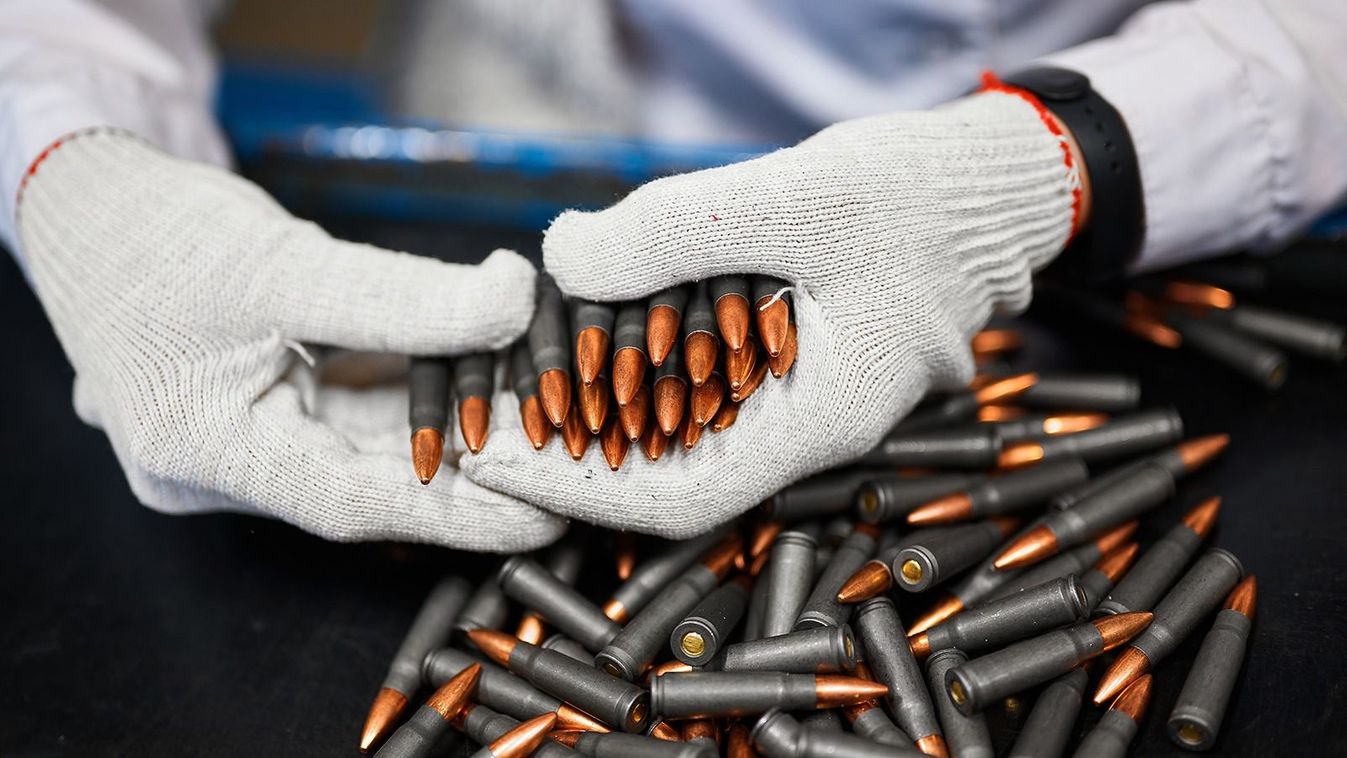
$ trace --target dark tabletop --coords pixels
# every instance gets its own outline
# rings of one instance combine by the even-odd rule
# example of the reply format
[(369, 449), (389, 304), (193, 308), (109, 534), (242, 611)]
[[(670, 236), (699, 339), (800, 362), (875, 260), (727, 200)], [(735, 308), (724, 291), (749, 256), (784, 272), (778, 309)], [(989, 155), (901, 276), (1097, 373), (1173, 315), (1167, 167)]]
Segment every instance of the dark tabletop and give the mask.
[[(267, 520), (231, 515), (171, 517), (138, 506), (103, 435), (77, 421), (70, 404), (72, 373), (35, 299), (9, 259), (0, 262), (0, 318), (10, 342), (0, 381), (4, 417), (0, 442), (0, 756), (354, 755), (358, 729), (395, 648), (431, 582), (446, 569), (481, 577), (486, 565), (480, 558), (425, 547), (331, 544)], [(1260, 581), (1255, 637), (1217, 749), (1224, 756), (1347, 754), (1347, 647), (1342, 630), (1347, 627), (1347, 369), (1296, 358), (1285, 391), (1272, 396), (1195, 357), (1167, 353), (1123, 338), (1057, 328), (1036, 331), (1029, 352), (1038, 366), (1132, 372), (1142, 377), (1147, 405), (1174, 402), (1181, 410), (1190, 434), (1229, 431), (1234, 443), (1222, 461), (1184, 483), (1177, 498), (1148, 520), (1141, 536), (1152, 540), (1201, 497), (1221, 493), (1226, 503), (1211, 543), (1233, 550)], [(1155, 698), (1136, 745), (1135, 755), (1182, 755), (1163, 737), (1163, 724), (1199, 641), (1194, 638), (1159, 668)], [(1347, 321), (1347, 302), (1284, 301)]]

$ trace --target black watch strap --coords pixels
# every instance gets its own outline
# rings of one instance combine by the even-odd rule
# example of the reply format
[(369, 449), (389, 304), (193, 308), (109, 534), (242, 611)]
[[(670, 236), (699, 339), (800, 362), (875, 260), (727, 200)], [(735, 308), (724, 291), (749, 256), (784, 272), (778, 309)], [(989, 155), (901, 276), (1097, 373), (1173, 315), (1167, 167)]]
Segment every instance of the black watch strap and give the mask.
[(1051, 268), (1067, 277), (1093, 282), (1111, 279), (1123, 273), (1139, 252), (1144, 238), (1145, 213), (1137, 154), (1127, 127), (1117, 110), (1093, 90), (1087, 77), (1077, 72), (1054, 67), (1035, 67), (1004, 78), (1005, 83), (1029, 91), (1070, 129), (1080, 148), (1091, 185), (1092, 197), (1091, 218)]

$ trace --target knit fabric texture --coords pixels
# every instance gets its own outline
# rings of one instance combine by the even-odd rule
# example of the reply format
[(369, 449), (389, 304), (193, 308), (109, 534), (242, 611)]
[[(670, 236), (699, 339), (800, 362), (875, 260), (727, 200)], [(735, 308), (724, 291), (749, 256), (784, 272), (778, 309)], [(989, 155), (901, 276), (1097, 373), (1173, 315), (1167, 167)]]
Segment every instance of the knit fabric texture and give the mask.
[(601, 213), (566, 212), (553, 223), (544, 240), (545, 264), (564, 292), (599, 301), (634, 300), (675, 284), (728, 273), (767, 273), (792, 283), (800, 350), (793, 371), (780, 381), (771, 378), (747, 401), (734, 427), (720, 434), (706, 433), (692, 452), (671, 449), (654, 464), (633, 447), (620, 471), (609, 471), (595, 445), (577, 465), (557, 441), (535, 453), (519, 429), (518, 415), (498, 405), (492, 439), (483, 452), (463, 465), (473, 480), (561, 514), (620, 528), (679, 538), (706, 530), (752, 507), (790, 482), (863, 454), (930, 389), (962, 386), (974, 372), (967, 341), (995, 310), (1020, 310), (1029, 303), (1031, 273), (1059, 253), (1069, 236), (1072, 214), (1071, 186), (1058, 137), (1051, 134), (1031, 104), (1014, 95), (984, 92), (931, 111), (864, 118), (829, 127), (799, 145), (748, 162), (654, 181)]
[(455, 265), (332, 239), (315, 225), (294, 219), (256, 186), (221, 170), (168, 157), (127, 133), (96, 130), (68, 138), (40, 164), (19, 199), (18, 229), (36, 289), (76, 373), (76, 408), (83, 419), (105, 430), (139, 500), (168, 513), (235, 511), (275, 516), (331, 540), (398, 539), (484, 550), (515, 551), (551, 542), (566, 528), (564, 520), (476, 485), (447, 464), (429, 487), (418, 484), (409, 464), (405, 391), (324, 389), (305, 360), (304, 343), (400, 354), (444, 354), (504, 347), (524, 330), (531, 314), (534, 272), (528, 262), (510, 251), (497, 251), (479, 266)]

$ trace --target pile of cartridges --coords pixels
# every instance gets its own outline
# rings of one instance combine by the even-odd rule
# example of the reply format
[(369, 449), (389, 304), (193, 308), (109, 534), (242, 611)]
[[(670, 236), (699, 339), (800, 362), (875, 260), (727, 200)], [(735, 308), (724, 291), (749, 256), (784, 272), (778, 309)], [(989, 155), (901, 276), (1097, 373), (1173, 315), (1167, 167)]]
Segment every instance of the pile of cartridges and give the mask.
[[(535, 449), (543, 449), (556, 429), (572, 459), (581, 460), (596, 437), (608, 466), (617, 471), (633, 443), (652, 461), (660, 459), (672, 438), (686, 450), (694, 448), (707, 428), (717, 433), (733, 425), (742, 404), (763, 382), (767, 372), (780, 379), (789, 371), (796, 357), (797, 335), (787, 284), (772, 277), (723, 276), (660, 292), (646, 301), (611, 304), (565, 299), (549, 275), (539, 276), (536, 310), (526, 336), (509, 349), (509, 379), (518, 398), (523, 430)], [(451, 361), (441, 358), (413, 357), (410, 378), (410, 420), (414, 471), (423, 484), (431, 481), (440, 463), (449, 412), (450, 384), (458, 400), (459, 427), (468, 450), (476, 454), (486, 442), (493, 382), (493, 355), (473, 354)]]
[[(1133, 541), (1139, 518), (1175, 495), (1177, 481), (1220, 455), (1228, 441), (1224, 434), (1185, 439), (1179, 414), (1170, 409), (1142, 410), (1136, 381), (1124, 376), (1016, 374), (925, 403), (862, 461), (789, 487), (742, 520), (697, 538), (640, 549), (632, 535), (579, 530), (538, 556), (514, 555), (474, 591), (460, 578), (445, 579), (433, 592), (398, 652), (365, 726), (361, 746), (385, 756), (427, 756), (443, 734), (461, 733), (482, 746), (481, 756), (763, 756), (785, 758), (927, 755), (1104, 756), (1125, 754), (1151, 699), (1151, 674), (1185, 639), (1211, 629), (1181, 691), (1165, 696), (1168, 734), (1181, 747), (1204, 750), (1215, 740), (1245, 652), (1255, 600), (1255, 581), (1231, 552), (1202, 546), (1218, 517), (1220, 498), (1205, 498), (1152, 545)], [(611, 546), (611, 579), (576, 586), (582, 562), (604, 553)], [(974, 344), (984, 364), (1015, 343), (1010, 332), (986, 332)], [(995, 746), (988, 719), (1018, 713), (1014, 734)], [(435, 693), (402, 725), (408, 701), (423, 687)]]

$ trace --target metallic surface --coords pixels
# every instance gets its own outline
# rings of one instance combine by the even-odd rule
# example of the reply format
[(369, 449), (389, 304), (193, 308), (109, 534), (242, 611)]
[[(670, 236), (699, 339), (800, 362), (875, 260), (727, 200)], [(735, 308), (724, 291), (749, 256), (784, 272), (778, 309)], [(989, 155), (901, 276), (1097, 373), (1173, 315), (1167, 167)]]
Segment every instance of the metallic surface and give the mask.
[(591, 385), (610, 358), (612, 343), (612, 334), (616, 314), (614, 308), (608, 304), (575, 299), (572, 303), (573, 324), (576, 335), (576, 360), (578, 379), (582, 385)]
[(494, 355), (490, 353), (471, 353), (457, 357), (453, 363), (454, 392), (459, 402), (460, 431), (470, 452), (479, 452), (485, 441), (489, 426), (490, 400), (494, 391), (493, 373), (494, 369)]
[(1058, 577), (1074, 574), (1078, 576), (1086, 572), (1108, 552), (1125, 542), (1137, 530), (1137, 522), (1133, 521), (1117, 527), (1092, 540), (1018, 572), (1008, 581), (991, 592), (987, 599), (997, 599)]
[(659, 366), (663, 363), (671, 348), (681, 340), (681, 320), (688, 296), (687, 287), (680, 285), (657, 293), (650, 298), (647, 308), (647, 351), (653, 365)]
[(712, 278), (709, 282), (709, 290), (719, 332), (727, 348), (733, 352), (739, 352), (744, 348), (752, 318), (750, 307), (750, 286), (747, 277), (734, 275), (724, 275)]
[(547, 734), (555, 723), (557, 718), (555, 714), (544, 714), (522, 723), (511, 729), (474, 754), (473, 758), (526, 758), (534, 753), (545, 739)]
[(909, 748), (913, 743), (907, 736), (889, 717), (878, 703), (870, 702), (847, 707), (843, 709), (854, 733), (863, 738), (884, 745), (905, 748)]
[(861, 465), (878, 466), (924, 466), (962, 468), (985, 468), (994, 465), (1002, 448), (1002, 438), (994, 427), (979, 426), (963, 429), (945, 430), (940, 429), (888, 437), (858, 460)]
[(1085, 735), (1074, 754), (1077, 758), (1122, 758), (1127, 755), (1128, 748), (1138, 729), (1138, 723), (1127, 715), (1115, 710), (1107, 710), (1096, 725)]
[(876, 680), (887, 687), (887, 705), (896, 723), (914, 740), (941, 733), (940, 725), (919, 665), (905, 641), (903, 626), (893, 601), (884, 596), (866, 601), (857, 608), (855, 622), (863, 647), (866, 664)]
[(808, 478), (784, 488), (765, 501), (764, 510), (769, 517), (781, 521), (790, 522), (845, 513), (851, 507), (857, 492), (864, 483), (876, 477), (885, 476), (885, 470), (876, 468), (850, 467), (825, 472)]
[[(534, 369), (539, 377), (540, 395), (549, 418), (556, 428), (562, 426), (570, 401), (571, 342), (569, 331), (569, 321), (560, 290), (550, 276), (545, 273), (538, 275), (535, 310), (527, 334), (528, 343)], [(543, 387), (546, 374), (547, 386)]]
[[(785, 342), (792, 315), (790, 291), (781, 292), (790, 285), (782, 279), (766, 276), (755, 276), (751, 279), (753, 310), (755, 315), (757, 330), (764, 347), (770, 356), (777, 356), (782, 352)], [(780, 297), (776, 298), (777, 293), (781, 293)]]
[(1109, 614), (1151, 609), (1177, 579), (1202, 544), (1203, 537), (1184, 522), (1173, 527), (1159, 540), (1154, 543), (1142, 553), (1134, 565), (1100, 603), (1096, 612)]
[(740, 581), (730, 581), (709, 593), (675, 626), (669, 636), (669, 644), (676, 658), (692, 666), (703, 666), (717, 656), (728, 641), (731, 633), (745, 614), (750, 592), (748, 583)]
[[(1083, 462), (1074, 458), (1065, 458), (989, 479), (963, 492), (968, 506), (958, 519), (943, 518), (939, 521), (962, 520), (1007, 513), (1040, 503), (1055, 494), (1085, 482), (1088, 478), (1088, 471)], [(932, 520), (919, 518), (924, 506), (909, 514), (909, 523), (926, 523)]]
[(914, 651), (921, 645), (931, 652), (955, 647), (970, 653), (992, 648), (1080, 621), (1088, 615), (1089, 607), (1084, 591), (1073, 575), (1052, 580), (998, 600), (975, 606), (932, 628), (911, 640)]
[(790, 710), (807, 710), (836, 707), (877, 697), (884, 693), (883, 686), (859, 678), (830, 674), (802, 674), (778, 672), (719, 672), (695, 671), (683, 673), (669, 673), (652, 680), (650, 690), (651, 708), (659, 717), (669, 719), (700, 717), (754, 715), (776, 708)]
[(1055, 758), (1062, 755), (1072, 735), (1088, 681), (1088, 674), (1084, 668), (1076, 668), (1053, 681), (1039, 694), (1010, 751), (1007, 758)]
[(494, 571), (483, 580), (454, 619), (452, 629), (460, 631), (464, 631), (478, 628), (497, 629), (505, 622), (509, 610), (508, 601), (500, 587)]
[(1134, 377), (1110, 374), (1072, 375), (1039, 375), (1038, 382), (1023, 392), (1017, 401), (1028, 407), (1076, 410), (1083, 409), (1112, 412), (1136, 409), (1140, 399), (1140, 384)]
[(1211, 318), (1241, 333), (1302, 354), (1334, 362), (1341, 362), (1347, 355), (1347, 329), (1332, 322), (1268, 308), (1243, 304), (1226, 311), (1212, 312)]
[(543, 640), (539, 646), (545, 649), (558, 652), (588, 665), (594, 665), (594, 655), (578, 642), (561, 634), (554, 634)]
[(452, 628), (452, 622), (459, 614), (468, 596), (470, 587), (466, 581), (456, 576), (449, 576), (444, 578), (433, 587), (400, 644), (381, 686), (410, 696), (416, 692), (421, 680), (421, 664), (428, 653), (447, 644)]
[(809, 729), (793, 717), (778, 710), (774, 710), (759, 718), (751, 731), (751, 738), (760, 751), (768, 758), (893, 758), (895, 756), (922, 755), (914, 750), (906, 751), (887, 745), (881, 745), (853, 735)]
[(838, 626), (844, 624), (851, 615), (852, 607), (838, 603), (836, 596), (843, 583), (870, 558), (877, 546), (878, 531), (873, 526), (861, 524), (856, 526), (835, 550), (802, 608), (794, 626), (796, 630), (817, 626)]
[(690, 284), (690, 292), (683, 318), (682, 333), (683, 358), (689, 380), (695, 386), (702, 384), (716, 364), (719, 351), (719, 340), (713, 305), (711, 301), (707, 281), (703, 280)]
[(780, 533), (774, 541), (770, 556), (767, 577), (759, 577), (759, 584), (765, 583), (765, 595), (760, 636), (770, 637), (791, 632), (810, 594), (815, 572), (815, 556), (818, 528), (817, 524), (804, 524)]
[(601, 609), (573, 587), (559, 579), (549, 570), (526, 555), (516, 555), (507, 560), (500, 569), (497, 580), (505, 595), (536, 611), (555, 627), (591, 651), (600, 650), (620, 631), (620, 627), (604, 615)]
[[(519, 726), (520, 720), (496, 712), (490, 708), (482, 705), (474, 705), (469, 707), (455, 723), (469, 737), (480, 744), (489, 744), (505, 735)], [(575, 755), (569, 748), (545, 740), (532, 755), (536, 758), (562, 758)]]
[[(664, 551), (637, 564), (630, 577), (614, 591), (611, 602), (616, 602), (622, 609), (620, 614), (605, 613), (620, 624), (645, 607), (663, 588), (694, 563), (705, 552), (721, 540), (726, 530), (722, 528), (686, 540), (670, 542)], [(606, 605), (605, 610), (612, 606)]]
[(375, 758), (425, 758), (432, 755), (437, 744), (444, 735), (451, 731), (450, 723), (437, 711), (429, 706), (423, 705), (393, 733), (375, 754)]
[[(1205, 637), (1167, 721), (1167, 730), (1172, 741), (1181, 747), (1194, 750), (1211, 749), (1220, 731), (1225, 711), (1241, 669), (1252, 625), (1254, 578), (1250, 576), (1243, 580), (1227, 601), (1225, 608), (1219, 612), (1211, 629)], [(1247, 600), (1237, 596), (1242, 593), (1247, 596)]]
[[(1031, 444), (1040, 446), (1042, 459), (1055, 459), (1066, 456), (1080, 457), (1089, 463), (1133, 455), (1177, 441), (1182, 436), (1183, 426), (1178, 413), (1171, 408), (1161, 408), (1119, 417), (1104, 426), (1079, 432), (1045, 437)], [(1006, 453), (1010, 454), (1015, 445), (1006, 447)]]
[(838, 627), (815, 627), (777, 636), (726, 645), (723, 649), (723, 658), (716, 664), (719, 671), (781, 671), (795, 673), (822, 673), (854, 670), (857, 659), (856, 643), (851, 628), (845, 624)]
[(607, 734), (582, 733), (577, 736), (574, 745), (577, 752), (595, 758), (714, 758), (715, 750), (704, 744), (690, 744), (678, 742), (671, 742), (642, 735), (617, 733)]
[(630, 733), (644, 730), (649, 717), (647, 692), (557, 652), (546, 650), (521, 642), (516, 644), (509, 656), (508, 668), (543, 691), (572, 705), (616, 728)]
[(891, 564), (895, 585), (908, 592), (921, 592), (935, 586), (984, 559), (1000, 544), (1014, 527), (1013, 522), (1003, 517), (995, 517), (983, 521), (948, 529), (932, 535), (918, 543), (909, 545), (898, 551)]
[(1192, 348), (1214, 359), (1269, 390), (1275, 390), (1284, 383), (1288, 372), (1287, 357), (1283, 352), (1264, 343), (1221, 325), (1177, 313), (1169, 313), (1165, 318), (1166, 323), (1177, 331), (1182, 337), (1184, 346)]
[(931, 656), (926, 665), (926, 672), (932, 698), (951, 754), (960, 758), (994, 758), (993, 746), (985, 718), (981, 713), (971, 713), (960, 711), (951, 700), (945, 685), (948, 672), (968, 661), (967, 654), (956, 648), (939, 650)]
[(985, 475), (970, 473), (939, 473), (923, 477), (907, 478), (892, 475), (871, 477), (865, 485), (860, 487), (854, 499), (857, 517), (866, 523), (883, 523), (901, 518), (914, 509), (930, 500), (975, 486), (986, 480)]
[(425, 658), (424, 679), (429, 686), (439, 687), (473, 664), (481, 664), (482, 668), (474, 695), (474, 701), (518, 719), (527, 719), (546, 713), (557, 711), (561, 706), (561, 700), (542, 692), (525, 680), (491, 663), (484, 662), (465, 652), (452, 648), (444, 648), (431, 653)]
[(638, 680), (661, 649), (667, 645), (674, 627), (705, 597), (716, 587), (721, 576), (701, 564), (695, 564), (658, 593), (650, 604), (632, 618), (596, 655), (596, 663), (604, 671), (629, 682)]

